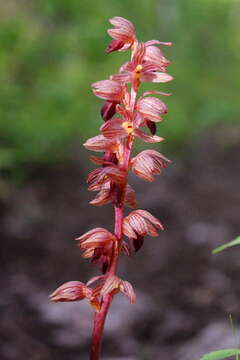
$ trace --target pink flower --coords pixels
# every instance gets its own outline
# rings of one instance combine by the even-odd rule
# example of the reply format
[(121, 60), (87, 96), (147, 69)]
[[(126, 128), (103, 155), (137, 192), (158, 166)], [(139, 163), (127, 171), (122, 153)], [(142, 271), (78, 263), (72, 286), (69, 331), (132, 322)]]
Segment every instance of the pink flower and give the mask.
[[(151, 61), (150, 54), (153, 58), (153, 53), (156, 50), (151, 50), (149, 55), (149, 50), (147, 51), (144, 43), (138, 43), (138, 44), (134, 53), (132, 60), (123, 65), (120, 69), (120, 73), (111, 76), (111, 79), (119, 82), (126, 83), (132, 82), (135, 91), (137, 91), (140, 84), (140, 82), (162, 82), (162, 83), (170, 81), (174, 78), (165, 72), (166, 70), (166, 61), (162, 65), (162, 69), (159, 62), (159, 57), (156, 55), (157, 59), (153, 59), (157, 61)], [(160, 67), (162, 72), (159, 72)]]
[(92, 171), (89, 175), (87, 179), (87, 183), (89, 184), (89, 190), (92, 191), (100, 190), (103, 184), (107, 183), (110, 179), (111, 180), (115, 183), (120, 185), (125, 182), (125, 178), (126, 176), (125, 172), (114, 166), (105, 166), (107, 167), (98, 168)]
[(78, 281), (71, 281), (64, 284), (59, 287), (50, 295), (50, 299), (53, 301), (57, 302), (72, 301), (79, 301), (85, 298), (87, 293), (88, 293), (88, 289), (85, 284), (82, 283)]
[(93, 92), (94, 94), (100, 98), (113, 102), (119, 102), (123, 99), (125, 92), (125, 87), (120, 83), (116, 81), (112, 80), (102, 80), (92, 84)]
[(162, 117), (158, 114), (163, 114), (167, 113), (167, 108), (166, 104), (159, 99), (155, 97), (143, 97), (145, 98), (140, 98), (137, 102), (136, 106), (136, 110), (140, 113), (144, 120), (144, 118), (146, 118), (154, 122), (162, 121)]
[(115, 27), (114, 29), (110, 29), (109, 28), (108, 33), (113, 39), (108, 46), (106, 50), (107, 54), (113, 51), (121, 51), (129, 49), (133, 44), (136, 40), (135, 31), (134, 25), (128, 20), (124, 18), (120, 17), (114, 17), (108, 21)]
[(88, 150), (92, 150), (98, 152), (103, 152), (108, 151), (113, 152), (115, 151), (117, 146), (115, 141), (110, 139), (108, 139), (102, 135), (98, 135), (94, 137), (89, 139), (83, 144)]
[(170, 161), (169, 159), (168, 159), (160, 153), (154, 150), (145, 150), (141, 152), (135, 157), (131, 159), (131, 166), (132, 170), (136, 175), (145, 180), (151, 182), (155, 180), (153, 175), (156, 175), (161, 173), (162, 168), (165, 168)]
[(114, 235), (107, 230), (103, 228), (94, 228), (81, 236), (75, 239), (79, 241), (79, 244), (81, 248), (81, 249), (86, 250), (90, 248), (103, 248), (113, 243), (116, 239), (115, 235)]
[(132, 286), (128, 281), (125, 281), (114, 275), (112, 276), (107, 278), (101, 290), (100, 294), (102, 297), (108, 294), (115, 293), (116, 293), (120, 291), (124, 293), (129, 299), (130, 303), (132, 304), (136, 302), (136, 296)]
[(128, 216), (124, 218), (123, 225), (123, 233), (128, 237), (137, 239), (138, 236), (143, 236), (147, 235), (154, 236), (152, 237), (158, 236), (158, 233), (155, 228), (163, 230), (163, 226), (162, 225), (157, 218), (156, 218), (147, 211), (143, 210), (133, 210)]

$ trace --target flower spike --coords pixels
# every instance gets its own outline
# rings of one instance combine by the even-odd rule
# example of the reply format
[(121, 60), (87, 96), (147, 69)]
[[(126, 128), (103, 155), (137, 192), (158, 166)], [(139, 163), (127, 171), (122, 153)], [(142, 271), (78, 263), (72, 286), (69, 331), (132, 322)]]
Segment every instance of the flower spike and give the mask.
[[(132, 22), (122, 17), (114, 17), (109, 20), (113, 27), (107, 30), (112, 39), (106, 50), (107, 53), (129, 50), (130, 56), (117, 72), (107, 79), (94, 82), (91, 87), (94, 95), (103, 100), (101, 107), (100, 134), (85, 141), (84, 145), (87, 150), (98, 152), (98, 156), (93, 155), (89, 158), (97, 167), (89, 173), (87, 178), (88, 190), (98, 192), (90, 203), (96, 207), (112, 203), (114, 210), (115, 222), (114, 233), (100, 226), (88, 231), (76, 239), (79, 247), (82, 252), (81, 256), (99, 267), (102, 274), (92, 277), (86, 284), (78, 281), (70, 281), (60, 286), (50, 295), (50, 299), (55, 302), (62, 302), (79, 301), (86, 298), (95, 312), (90, 359), (99, 360), (104, 325), (109, 307), (114, 296), (121, 292), (128, 297), (131, 304), (135, 303), (136, 295), (130, 282), (123, 280), (117, 276), (117, 266), (121, 252), (130, 257), (142, 247), (146, 236), (158, 236), (159, 230), (163, 230), (163, 226), (158, 219), (145, 210), (136, 209), (137, 203), (135, 191), (128, 182), (128, 177), (130, 170), (139, 177), (150, 182), (155, 180), (155, 175), (160, 174), (170, 161), (160, 153), (155, 150), (145, 150), (133, 157), (132, 152), (135, 139), (138, 138), (147, 143), (159, 143), (165, 139), (157, 135), (157, 124), (160, 124), (168, 110), (167, 106), (158, 96), (169, 96), (170, 94), (155, 90), (144, 91), (139, 97), (140, 86), (143, 82), (164, 83), (174, 79), (167, 72), (170, 62), (165, 56), (162, 50), (162, 46), (170, 46), (172, 43), (155, 40), (144, 42), (137, 40), (135, 28)], [(125, 205), (133, 209), (128, 215), (124, 217), (124, 209)]]

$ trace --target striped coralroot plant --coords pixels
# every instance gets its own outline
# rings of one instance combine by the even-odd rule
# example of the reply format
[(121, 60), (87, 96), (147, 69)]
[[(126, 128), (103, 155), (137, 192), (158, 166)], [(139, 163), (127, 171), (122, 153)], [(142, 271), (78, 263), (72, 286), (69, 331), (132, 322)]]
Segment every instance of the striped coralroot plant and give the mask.
[[(51, 300), (56, 302), (69, 301), (78, 301), (86, 298), (95, 311), (90, 360), (96, 360), (100, 358), (102, 338), (105, 320), (113, 297), (120, 291), (129, 298), (130, 303), (134, 303), (136, 298), (132, 285), (127, 281), (117, 276), (117, 267), (120, 254), (123, 253), (128, 256), (137, 251), (142, 247), (145, 235), (158, 236), (158, 230), (164, 230), (158, 219), (145, 210), (134, 210), (124, 217), (124, 205), (136, 209), (137, 204), (134, 190), (128, 183), (128, 174), (130, 170), (140, 178), (151, 182), (155, 180), (154, 175), (160, 174), (162, 169), (168, 164), (169, 160), (160, 153), (154, 150), (144, 150), (132, 158), (132, 149), (135, 138), (139, 138), (148, 143), (157, 143), (163, 141), (163, 138), (156, 135), (156, 124), (162, 120), (162, 115), (167, 113), (167, 105), (155, 95), (166, 96), (171, 95), (158, 91), (147, 91), (138, 96), (139, 89), (142, 82), (164, 83), (173, 79), (167, 72), (167, 68), (170, 63), (164, 56), (158, 45), (172, 45), (155, 40), (144, 42), (137, 41), (134, 25), (129, 21), (121, 17), (115, 17), (109, 20), (114, 28), (108, 30), (108, 34), (113, 38), (107, 48), (107, 52), (131, 50), (131, 59), (120, 67), (119, 73), (113, 75), (107, 80), (98, 81), (92, 84), (93, 92), (96, 96), (104, 100), (101, 110), (101, 115), (104, 121), (100, 129), (101, 134), (87, 140), (84, 145), (89, 150), (103, 153), (102, 157), (91, 156), (91, 161), (99, 166), (89, 174), (87, 181), (90, 191), (98, 191), (97, 195), (90, 203), (96, 206), (112, 203), (114, 207), (115, 219), (114, 234), (104, 228), (95, 228), (77, 238), (83, 257), (100, 266), (102, 274), (91, 279), (85, 284), (78, 281), (71, 281), (62, 285), (50, 295)], [(124, 236), (129, 240), (124, 240)]]

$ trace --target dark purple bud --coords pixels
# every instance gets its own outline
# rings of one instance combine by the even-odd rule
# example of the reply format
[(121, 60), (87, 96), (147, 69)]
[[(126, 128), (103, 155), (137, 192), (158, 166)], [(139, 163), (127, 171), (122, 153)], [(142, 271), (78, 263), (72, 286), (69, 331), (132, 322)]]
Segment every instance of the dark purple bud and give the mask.
[(156, 123), (150, 120), (148, 120), (147, 119), (146, 124), (150, 131), (152, 135), (155, 135), (156, 134), (157, 126), (156, 128)]
[(109, 53), (114, 52), (112, 51), (116, 51), (120, 49), (124, 46), (124, 42), (121, 42), (123, 41), (113, 39), (109, 44), (107, 48), (106, 47), (106, 52)]
[(133, 247), (136, 252), (143, 246), (144, 241), (144, 237), (139, 235), (138, 235), (137, 239), (132, 239), (132, 243)]
[(104, 121), (108, 121), (109, 120), (114, 116), (116, 112), (116, 108), (117, 102), (107, 101), (105, 101), (102, 106), (101, 109), (101, 115)]

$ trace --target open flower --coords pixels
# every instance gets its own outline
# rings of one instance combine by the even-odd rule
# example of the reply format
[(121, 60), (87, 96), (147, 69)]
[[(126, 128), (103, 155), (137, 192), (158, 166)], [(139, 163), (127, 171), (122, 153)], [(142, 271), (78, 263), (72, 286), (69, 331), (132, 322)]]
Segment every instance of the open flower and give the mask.
[(85, 298), (87, 298), (90, 304), (94, 309), (94, 310), (99, 311), (100, 309), (100, 304), (97, 298), (98, 297), (95, 297), (93, 293), (93, 289), (92, 289), (88, 287), (83, 283), (78, 281), (72, 281), (65, 283), (56, 289), (50, 296), (50, 300), (56, 302), (65, 302), (80, 301), (84, 299)]
[(136, 302), (136, 296), (132, 286), (128, 281), (125, 281), (114, 275), (107, 278), (103, 286), (102, 286), (100, 294), (102, 297), (108, 294), (111, 294), (116, 293), (120, 291), (126, 295), (129, 299), (130, 303), (132, 304)]
[(107, 183), (110, 179), (111, 180), (115, 183), (120, 185), (125, 182), (126, 174), (123, 170), (121, 170), (116, 166), (105, 166), (107, 167), (98, 168), (94, 170), (88, 175), (87, 182), (89, 186), (88, 190), (93, 191), (97, 191), (101, 189), (103, 184)]
[(165, 72), (166, 66), (159, 73), (160, 66), (158, 62), (152, 62), (148, 56), (146, 61), (146, 47), (144, 43), (138, 43), (136, 50), (133, 56), (132, 60), (123, 65), (120, 69), (120, 73), (111, 76), (111, 79), (119, 82), (126, 83), (132, 82), (134, 90), (137, 91), (140, 84), (140, 82), (158, 82), (162, 83), (170, 81), (174, 78)]
[(154, 122), (158, 122), (162, 120), (162, 118), (159, 114), (166, 114), (167, 112), (167, 108), (166, 104), (159, 99), (155, 97), (143, 97), (145, 98), (141, 98), (137, 101), (136, 108), (136, 109), (140, 114), (143, 119), (145, 119), (145, 118)]
[(160, 174), (162, 169), (166, 167), (170, 160), (168, 159), (160, 153), (154, 150), (145, 150), (141, 152), (135, 157), (131, 159), (131, 166), (132, 170), (136, 175), (145, 180), (151, 182), (155, 180), (154, 175)]
[(79, 241), (79, 245), (81, 249), (86, 250), (90, 248), (101, 248), (105, 247), (116, 240), (116, 236), (107, 230), (103, 228), (95, 228), (75, 239)]
[(102, 135), (98, 135), (89, 139), (83, 144), (88, 150), (92, 150), (98, 152), (103, 152), (107, 151), (114, 152), (114, 151), (116, 148), (116, 141), (109, 139), (108, 139)]
[(110, 29), (109, 28), (108, 33), (113, 39), (108, 46), (106, 50), (107, 54), (108, 53), (115, 51), (121, 51), (129, 49), (133, 44), (136, 40), (135, 31), (134, 25), (128, 20), (124, 18), (120, 17), (114, 17), (109, 20), (112, 25), (114, 25), (114, 29)]
[(129, 238), (137, 239), (139, 235), (140, 236), (144, 236), (149, 235), (154, 237), (159, 235), (158, 234), (157, 229), (163, 230), (163, 226), (162, 225), (157, 218), (156, 218), (147, 211), (143, 210), (133, 210), (128, 216), (124, 218), (123, 225), (123, 233)]
[(125, 92), (125, 87), (120, 83), (116, 81), (112, 80), (103, 80), (96, 82), (91, 85), (93, 89), (93, 93), (100, 98), (113, 102), (120, 102), (124, 96)]

